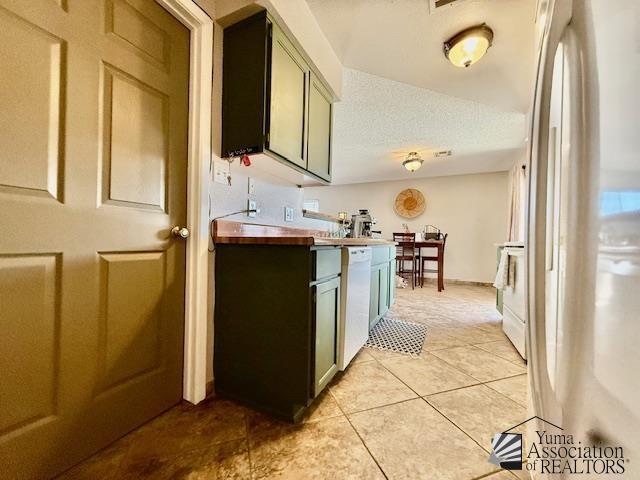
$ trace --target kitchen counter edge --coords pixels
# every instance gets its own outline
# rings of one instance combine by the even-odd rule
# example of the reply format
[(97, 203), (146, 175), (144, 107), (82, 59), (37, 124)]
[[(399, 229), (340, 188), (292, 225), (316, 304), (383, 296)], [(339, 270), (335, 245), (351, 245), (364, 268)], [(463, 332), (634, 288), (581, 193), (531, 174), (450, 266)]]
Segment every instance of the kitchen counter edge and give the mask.
[(338, 238), (303, 236), (297, 237), (293, 236), (271, 237), (222, 236), (224, 237), (215, 237), (214, 244), (234, 244), (275, 245), (308, 246), (388, 246), (395, 245), (395, 241), (380, 239), (354, 238)]

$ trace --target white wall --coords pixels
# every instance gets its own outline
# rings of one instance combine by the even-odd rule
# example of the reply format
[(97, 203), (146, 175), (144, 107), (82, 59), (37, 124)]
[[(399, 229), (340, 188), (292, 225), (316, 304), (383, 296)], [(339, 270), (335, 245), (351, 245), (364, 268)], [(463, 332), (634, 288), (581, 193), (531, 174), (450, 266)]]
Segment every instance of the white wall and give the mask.
[[(445, 278), (468, 281), (492, 282), (495, 276), (496, 260), (496, 248), (493, 244), (504, 242), (507, 231), (508, 199), (508, 172), (426, 178), (411, 180), (306, 188), (304, 194), (306, 199), (319, 199), (321, 211), (327, 213), (342, 211), (353, 213), (362, 208), (368, 208), (377, 220), (376, 229), (382, 230), (384, 238), (391, 238), (393, 233), (402, 231), (402, 223), (407, 223), (412, 231), (421, 231), (426, 224), (434, 225), (448, 234), (445, 256)], [(394, 212), (393, 207), (395, 196), (405, 188), (415, 188), (421, 191), (426, 199), (426, 210), (422, 215), (412, 220), (402, 218)]]

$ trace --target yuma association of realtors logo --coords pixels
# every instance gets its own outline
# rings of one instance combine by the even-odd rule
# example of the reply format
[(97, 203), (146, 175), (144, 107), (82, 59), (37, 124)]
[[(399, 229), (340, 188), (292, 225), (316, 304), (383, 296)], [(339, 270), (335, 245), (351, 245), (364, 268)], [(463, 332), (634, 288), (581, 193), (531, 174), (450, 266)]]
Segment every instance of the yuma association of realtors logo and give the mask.
[(536, 431), (536, 437), (527, 452), (526, 461), (523, 461), (523, 446), (522, 433), (510, 433), (510, 431), (532, 420), (537, 419), (564, 433), (564, 429), (538, 416), (534, 416), (492, 437), (492, 452), (488, 461), (506, 470), (522, 470), (524, 465), (527, 471), (543, 474), (570, 474), (621, 475), (625, 473), (625, 463), (629, 461), (624, 456), (623, 446), (614, 446), (586, 445), (581, 441), (576, 442), (571, 434), (548, 433), (545, 429)]
[(510, 433), (505, 432), (495, 435), (492, 439), (492, 452), (489, 458), (489, 462), (507, 470), (522, 470), (523, 459), (522, 450), (522, 434), (516, 433)]

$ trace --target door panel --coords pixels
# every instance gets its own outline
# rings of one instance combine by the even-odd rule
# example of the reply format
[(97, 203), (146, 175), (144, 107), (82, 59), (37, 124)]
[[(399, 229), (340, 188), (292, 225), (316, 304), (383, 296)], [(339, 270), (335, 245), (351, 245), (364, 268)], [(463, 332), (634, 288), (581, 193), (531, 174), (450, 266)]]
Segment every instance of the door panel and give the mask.
[(10, 227), (0, 239), (0, 334), (2, 338), (0, 378), (0, 463), (7, 478), (50, 478), (180, 401), (182, 394), (182, 351), (184, 316), (185, 244), (170, 237), (170, 228), (186, 222), (186, 174), (188, 111), (189, 31), (152, 0), (85, 0), (76, 2), (0, 0), (0, 55), (4, 61), (0, 81), (0, 218)]
[(169, 69), (171, 39), (167, 32), (158, 26), (142, 11), (135, 8), (124, 0), (108, 0), (107, 5), (106, 18), (107, 24), (106, 31), (113, 34), (123, 41), (122, 45), (146, 56), (148, 60), (156, 63), (165, 70)]
[[(396, 265), (396, 261), (394, 258), (389, 265), (389, 306), (392, 306), (395, 302), (396, 291), (395, 293), (396, 286), (395, 279)], [(392, 252), (393, 255), (395, 255), (395, 248)]]
[(307, 156), (307, 169), (324, 179), (330, 180), (331, 176), (330, 163), (330, 142), (331, 120), (331, 99), (328, 93), (313, 74), (311, 74), (309, 97), (309, 126)]
[(389, 306), (389, 265), (390, 264), (386, 263), (381, 266), (379, 276), (380, 285), (379, 286), (379, 315), (383, 316), (387, 313)]
[(376, 322), (378, 318), (379, 310), (380, 286), (380, 271), (379, 267), (373, 267), (371, 274), (370, 293), (369, 323), (369, 326), (371, 329)]
[(302, 167), (307, 167), (304, 159), (306, 103), (308, 66), (280, 30), (274, 25), (273, 30), (271, 87), (268, 148), (290, 161)]
[[(0, 417), (0, 435), (8, 435), (39, 422), (55, 413), (55, 392), (57, 370), (59, 335), (58, 331), (59, 315), (57, 298), (60, 292), (57, 280), (59, 272), (59, 256), (54, 254), (35, 255), (0, 255), (0, 336), (3, 340), (0, 352), (0, 364), (2, 368), (2, 387), (0, 391), (0, 403), (2, 410)], [(40, 333), (34, 337), (33, 332)]]
[(316, 286), (315, 301), (315, 373), (314, 396), (317, 396), (328, 383), (337, 371), (337, 327), (339, 319), (340, 305), (340, 277), (323, 283)]
[[(61, 117), (61, 83), (63, 63), (63, 40), (5, 9), (0, 8), (0, 28), (3, 40), (0, 44), (0, 57), (3, 63), (0, 96), (2, 115), (0, 119), (0, 143), (2, 147), (2, 160), (0, 164), (0, 191), (57, 198), (61, 159), (60, 137), (62, 128)], [(16, 95), (16, 92), (29, 92), (29, 95)], [(17, 169), (14, 165), (23, 163), (23, 168)], [(33, 130), (38, 131), (40, 135), (32, 135)]]
[(167, 161), (168, 119), (169, 96), (141, 82), (110, 66), (106, 66), (104, 74), (105, 80), (105, 133), (104, 156), (104, 186), (103, 198), (105, 202), (133, 204), (129, 206), (149, 206), (165, 211), (165, 169)]
[(101, 255), (101, 315), (99, 351), (101, 368), (100, 376), (103, 390), (116, 386), (128, 381), (134, 381), (142, 375), (160, 367), (162, 356), (161, 340), (163, 323), (162, 308), (165, 279), (166, 256), (164, 251), (156, 252), (122, 253)]

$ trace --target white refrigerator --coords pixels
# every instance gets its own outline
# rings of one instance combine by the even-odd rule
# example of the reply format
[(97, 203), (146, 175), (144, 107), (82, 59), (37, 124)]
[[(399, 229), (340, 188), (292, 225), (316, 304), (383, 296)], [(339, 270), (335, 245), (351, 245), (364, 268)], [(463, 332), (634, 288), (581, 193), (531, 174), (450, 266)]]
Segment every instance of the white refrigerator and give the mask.
[(640, 0), (540, 0), (537, 13), (539, 65), (531, 119), (529, 211), (527, 251), (528, 278), (527, 293), (529, 372), (534, 414), (558, 425), (581, 442), (624, 447), (626, 473), (615, 478), (640, 479)]

